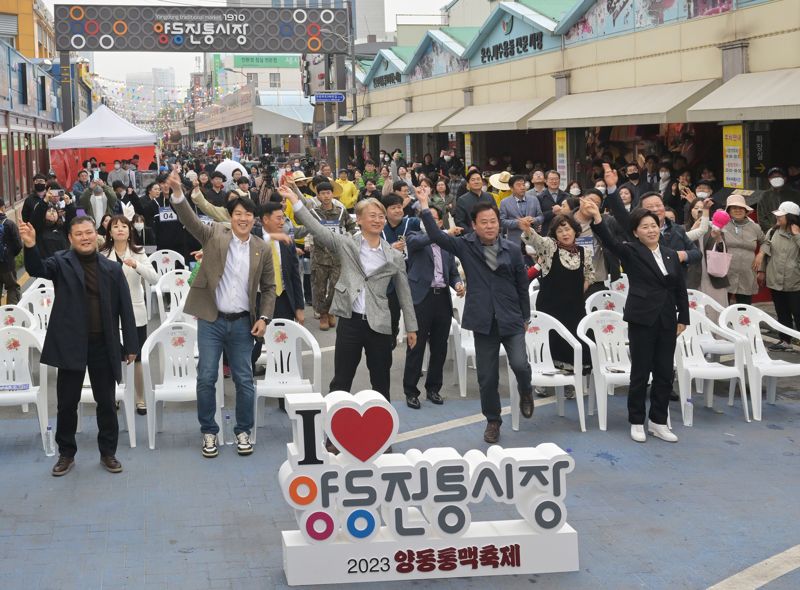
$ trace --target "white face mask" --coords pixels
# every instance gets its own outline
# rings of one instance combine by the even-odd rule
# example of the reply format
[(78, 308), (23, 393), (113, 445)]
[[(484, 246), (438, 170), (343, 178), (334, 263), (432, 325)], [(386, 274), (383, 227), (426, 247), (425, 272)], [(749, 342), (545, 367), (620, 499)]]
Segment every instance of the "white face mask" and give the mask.
[(602, 186), (595, 186), (595, 189), (599, 191), (603, 194), (606, 194), (606, 187)]
[(528, 190), (530, 189), (531, 185), (532, 184), (528, 181), (525, 181), (525, 189)]
[(574, 187), (568, 192), (573, 196), (580, 196), (581, 194), (581, 189), (577, 188), (578, 187)]
[(115, 164), (114, 166), (115, 170), (121, 169), (120, 168), (120, 164)]
[(707, 198), (709, 195), (709, 193), (704, 191), (698, 191), (696, 194), (697, 198), (702, 200)]
[(444, 158), (445, 161), (448, 162), (451, 160), (451, 156), (447, 155), (445, 155)]
[(669, 178), (670, 177), (670, 173), (667, 171), (661, 171), (659, 174), (659, 176), (661, 180), (665, 180)]
[(528, 171), (529, 170), (533, 169), (533, 164), (531, 163), (526, 163), (525, 167)]
[(770, 185), (774, 188), (780, 188), (784, 186), (785, 182), (784, 178), (780, 177), (770, 178), (769, 181)]
[(132, 225), (134, 225), (134, 229), (137, 231), (142, 231), (144, 228), (144, 224), (142, 223), (136, 223)]

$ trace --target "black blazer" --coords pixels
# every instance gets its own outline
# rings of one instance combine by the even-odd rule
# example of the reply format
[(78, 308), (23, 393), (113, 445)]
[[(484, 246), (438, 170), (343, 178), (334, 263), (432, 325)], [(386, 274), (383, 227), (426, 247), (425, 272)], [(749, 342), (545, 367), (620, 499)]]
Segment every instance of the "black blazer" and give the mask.
[(651, 251), (637, 240), (621, 243), (612, 236), (603, 221), (597, 224), (592, 224), (592, 229), (606, 248), (610, 250), (620, 259), (628, 276), (629, 290), (624, 315), (625, 321), (653, 328), (662, 319), (661, 327), (668, 328), (680, 323), (686, 325), (690, 324), (688, 297), (684, 275), (676, 252), (662, 245), (660, 247), (664, 264), (668, 272), (665, 277), (660, 270)]
[[(409, 235), (406, 240), (408, 255), (408, 278), (414, 305), (420, 305), (427, 295), (434, 277), (434, 261), (430, 238), (422, 232), (418, 232)], [(442, 271), (446, 285), (454, 287), (462, 280), (458, 272), (453, 254), (440, 248), (442, 259)]]
[(303, 293), (298, 257), (294, 247), (281, 242), (279, 244), (281, 260), (281, 271), (283, 283), (283, 287), (292, 305), (294, 310), (305, 308), (305, 301)]
[[(27, 248), (23, 249), (26, 271), (32, 276), (51, 280), (54, 284), (55, 298), (41, 356), (41, 363), (66, 370), (83, 371), (87, 368), (88, 348), (88, 318), (83, 268), (74, 250), (58, 252), (43, 261), (37, 248)], [(121, 325), (125, 355), (138, 353), (137, 330), (128, 283), (119, 264), (99, 255), (97, 261), (102, 326), (111, 369), (117, 382), (121, 381), (121, 363), (123, 356), (119, 340)]]

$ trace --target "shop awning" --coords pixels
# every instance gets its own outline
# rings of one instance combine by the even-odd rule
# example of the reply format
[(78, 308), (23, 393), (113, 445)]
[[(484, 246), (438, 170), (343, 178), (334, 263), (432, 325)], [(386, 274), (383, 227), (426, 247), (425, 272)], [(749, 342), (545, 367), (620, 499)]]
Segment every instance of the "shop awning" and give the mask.
[(392, 115), (387, 115), (368, 117), (359, 121), (345, 131), (344, 135), (349, 136), (363, 136), (380, 134), (385, 127), (402, 115), (394, 114)]
[(553, 98), (534, 98), (529, 100), (470, 106), (466, 107), (439, 125), (439, 132), (463, 132), (526, 129), (528, 118), (536, 111), (551, 102)]
[(696, 81), (636, 87), (568, 95), (561, 97), (532, 116), (528, 121), (528, 128), (563, 128), (674, 123), (687, 121), (687, 109), (719, 86), (720, 80), (700, 80)]
[(456, 107), (458, 108), (441, 109), (429, 111), (423, 111), (407, 113), (384, 128), (383, 133), (415, 133), (438, 132), (438, 126), (444, 121), (452, 116), (464, 107)]
[(313, 106), (309, 105), (285, 106), (255, 106), (253, 112), (253, 135), (302, 135), (304, 131), (304, 125), (310, 124), (313, 119)]
[(764, 72), (739, 74), (689, 108), (687, 121), (698, 122), (746, 121), (763, 120), (800, 119), (800, 68), (793, 68)]
[(346, 124), (341, 126), (336, 122), (326, 127), (321, 132), (320, 130), (319, 136), (324, 137), (334, 137), (344, 135), (345, 131), (351, 127), (351, 124)]

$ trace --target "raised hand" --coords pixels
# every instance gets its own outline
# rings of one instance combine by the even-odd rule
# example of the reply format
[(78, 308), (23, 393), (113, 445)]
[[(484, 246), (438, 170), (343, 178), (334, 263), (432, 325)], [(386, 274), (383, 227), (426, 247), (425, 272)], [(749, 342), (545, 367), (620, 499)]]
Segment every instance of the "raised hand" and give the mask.
[(182, 185), (179, 174), (173, 170), (169, 175), (167, 181), (168, 186), (172, 189), (173, 194), (182, 193)]
[(607, 187), (616, 187), (618, 183), (618, 174), (616, 170), (612, 169), (610, 165), (606, 163), (603, 164), (604, 174), (604, 180)]
[(427, 209), (429, 204), (430, 188), (426, 185), (422, 185), (416, 189), (416, 193), (417, 199), (422, 209)]
[(294, 204), (299, 200), (297, 196), (293, 190), (286, 185), (278, 186), (278, 192), (282, 197), (290, 200)]
[(36, 243), (36, 234), (35, 230), (31, 224), (24, 222), (20, 222), (18, 226), (20, 237), (22, 241), (24, 246), (30, 248), (34, 247)]

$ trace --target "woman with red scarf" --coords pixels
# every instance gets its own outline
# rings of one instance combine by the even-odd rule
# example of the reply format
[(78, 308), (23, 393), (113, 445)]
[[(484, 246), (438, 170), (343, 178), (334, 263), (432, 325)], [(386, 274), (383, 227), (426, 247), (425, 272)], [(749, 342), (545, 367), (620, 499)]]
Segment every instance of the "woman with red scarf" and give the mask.
[[(542, 237), (532, 229), (526, 230), (522, 235), (522, 241), (534, 248), (541, 270), (539, 278), (540, 288), (536, 303), (536, 310), (555, 317), (575, 336), (578, 324), (585, 315), (584, 300), (584, 291), (595, 281), (595, 274), (592, 262), (592, 254), (576, 243), (576, 238), (581, 232), (581, 228), (570, 215), (556, 215), (549, 226), (548, 237)], [(566, 369), (573, 369), (573, 349), (558, 335), (551, 333), (550, 340), (551, 354), (556, 366)], [(584, 370), (590, 366), (588, 350), (584, 345), (583, 352)], [(582, 369), (575, 367), (576, 372)]]

